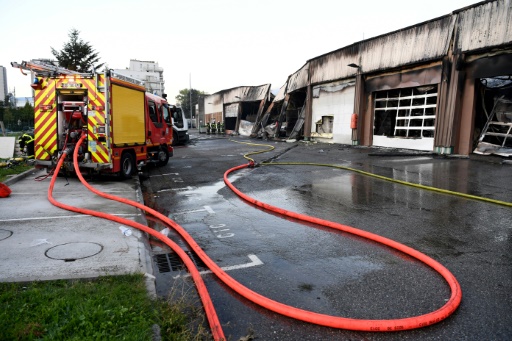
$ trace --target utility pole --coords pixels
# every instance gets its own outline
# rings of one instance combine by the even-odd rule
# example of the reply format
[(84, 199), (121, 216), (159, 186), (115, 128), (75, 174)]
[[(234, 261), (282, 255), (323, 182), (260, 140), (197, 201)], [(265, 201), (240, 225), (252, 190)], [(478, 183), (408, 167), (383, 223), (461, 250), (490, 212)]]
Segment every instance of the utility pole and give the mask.
[(192, 91), (191, 84), (191, 73), (189, 73), (189, 98), (190, 114), (190, 119), (192, 120), (193, 117), (192, 112), (193, 112), (192, 109), (192, 94), (191, 89)]

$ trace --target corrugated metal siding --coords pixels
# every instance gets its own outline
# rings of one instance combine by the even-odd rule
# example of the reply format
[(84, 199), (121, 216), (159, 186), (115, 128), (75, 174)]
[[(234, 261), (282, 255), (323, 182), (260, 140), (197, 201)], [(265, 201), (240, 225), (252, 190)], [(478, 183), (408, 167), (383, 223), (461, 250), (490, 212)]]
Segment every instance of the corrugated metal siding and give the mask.
[(271, 84), (266, 84), (258, 86), (243, 86), (227, 90), (221, 91), (224, 99), (224, 103), (233, 103), (243, 101), (249, 102), (252, 101), (261, 101), (269, 95), (270, 88)]
[(455, 17), (450, 15), (420, 25), (407, 28), (381, 37), (367, 42), (363, 42), (361, 48), (361, 64), (364, 72), (380, 70), (388, 68), (392, 68), (404, 65), (443, 58), (446, 54), (448, 50), (455, 21)]
[(356, 69), (346, 66), (351, 63), (359, 64), (359, 44), (355, 44), (319, 57), (309, 61), (309, 65), (311, 84), (316, 84), (354, 76), (356, 72)]
[(312, 59), (290, 77), (287, 93), (307, 86), (307, 71), (309, 67), (310, 84), (314, 85), (355, 76), (357, 69), (346, 66), (353, 63), (361, 66), (363, 73), (382, 71), (408, 65), (441, 59), (447, 55), (456, 23), (455, 53), (467, 52), (484, 48), (490, 48), (512, 43), (512, 0), (497, 0), (474, 5), (448, 15), (354, 44)]
[[(403, 66), (432, 62), (436, 63), (446, 56), (450, 47), (451, 39), (455, 30), (455, 38), (454, 53), (461, 53), (504, 45), (512, 43), (512, 0), (496, 0), (476, 4), (459, 10), (447, 15), (393, 32), (353, 44), (309, 60), (306, 64), (290, 76), (275, 98), (274, 102), (284, 101), (287, 94), (310, 85), (315, 85), (352, 78), (356, 75), (358, 69), (347, 66), (352, 63), (362, 66), (361, 70), (363, 74), (373, 73), (377, 74)], [(222, 111), (222, 103), (228, 104), (243, 101), (260, 101), (269, 95), (270, 83), (261, 86), (251, 87), (239, 87), (222, 91), (214, 94), (215, 100), (204, 100), (208, 110), (207, 102), (220, 103), (220, 107), (216, 106), (209, 111)]]
[(283, 101), (285, 97), (287, 85), (289, 83), (285, 83), (280, 89), (278, 93), (274, 99), (273, 102), (276, 102)]
[(270, 88), (271, 84), (267, 84), (259, 86), (244, 87), (242, 91), (242, 96), (241, 96), (243, 101), (260, 101), (268, 97), (270, 93)]
[(499, 0), (490, 2), (459, 12), (458, 15), (455, 52), (460, 53), (512, 43), (512, 4), (511, 0)]
[(309, 62), (304, 65), (304, 66), (289, 77), (287, 93), (293, 92), (294, 91), (298, 89), (304, 88), (308, 86), (309, 78)]
[(440, 59), (446, 54), (448, 50), (456, 16), (448, 15), (437, 19), (354, 44), (310, 61), (311, 84), (316, 84), (354, 76), (357, 70), (346, 65), (353, 63), (361, 66), (363, 73), (383, 70), (430, 60)]
[(240, 102), (242, 97), (241, 91), (242, 92), (243, 87), (232, 88), (234, 89), (225, 90), (221, 91), (224, 103), (229, 103)]

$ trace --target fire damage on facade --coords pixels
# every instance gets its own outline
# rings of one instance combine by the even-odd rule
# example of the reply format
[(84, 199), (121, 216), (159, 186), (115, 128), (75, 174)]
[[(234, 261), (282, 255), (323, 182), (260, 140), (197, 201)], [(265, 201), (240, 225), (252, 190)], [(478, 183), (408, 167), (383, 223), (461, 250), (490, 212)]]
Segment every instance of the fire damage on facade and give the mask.
[(230, 134), (239, 134), (249, 136), (258, 118), (261, 114), (270, 104), (273, 98), (270, 89), (270, 84), (258, 86), (243, 86), (231, 89), (221, 91), (205, 97), (204, 101), (205, 113), (205, 123), (208, 124), (214, 122), (224, 122), (225, 133)]
[(508, 0), (482, 1), (455, 11), (450, 14), (350, 45), (311, 59), (290, 76), (272, 100), (269, 85), (254, 87), (242, 87), (222, 91), (205, 98), (205, 114), (217, 120), (224, 120), (231, 130), (255, 137), (288, 140), (302, 139), (332, 143), (401, 148), (430, 151), (440, 154), (495, 154), (507, 157), (512, 156), (512, 2)]

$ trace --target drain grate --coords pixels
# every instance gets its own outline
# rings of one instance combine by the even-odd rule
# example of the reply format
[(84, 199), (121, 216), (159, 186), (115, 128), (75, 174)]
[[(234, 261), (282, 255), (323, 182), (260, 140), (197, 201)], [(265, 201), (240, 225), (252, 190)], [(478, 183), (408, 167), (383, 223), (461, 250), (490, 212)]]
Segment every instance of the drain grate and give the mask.
[[(165, 273), (184, 270), (185, 266), (183, 262), (175, 252), (160, 254), (153, 255), (153, 259), (156, 264), (158, 268), (159, 273)], [(192, 260), (200, 272), (201, 271), (206, 270), (206, 266), (200, 258), (190, 251), (185, 251)]]

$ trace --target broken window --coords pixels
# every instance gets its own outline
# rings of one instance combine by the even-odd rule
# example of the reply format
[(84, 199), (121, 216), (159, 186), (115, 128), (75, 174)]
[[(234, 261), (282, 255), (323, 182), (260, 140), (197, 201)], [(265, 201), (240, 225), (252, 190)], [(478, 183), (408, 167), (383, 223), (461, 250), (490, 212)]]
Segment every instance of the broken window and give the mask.
[(477, 98), (478, 104), (475, 111), (475, 125), (474, 138), (478, 137), (477, 144), (474, 152), (480, 154), (494, 154), (504, 156), (508, 156), (512, 155), (512, 75), (489, 78), (483, 78), (477, 84), (480, 94)]
[(333, 130), (333, 125), (334, 117), (332, 116), (322, 116), (321, 120), (316, 121), (316, 132), (319, 134), (332, 134)]
[(397, 89), (375, 92), (374, 97), (374, 135), (392, 137), (421, 138), (426, 137), (433, 138), (434, 134), (437, 96), (437, 85), (431, 85), (412, 88)]

